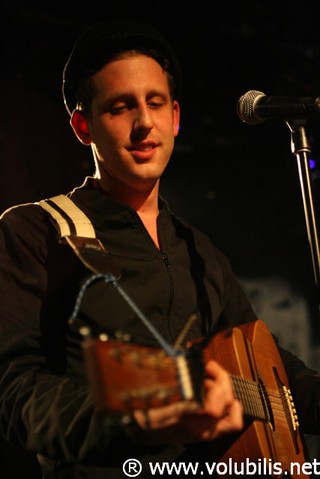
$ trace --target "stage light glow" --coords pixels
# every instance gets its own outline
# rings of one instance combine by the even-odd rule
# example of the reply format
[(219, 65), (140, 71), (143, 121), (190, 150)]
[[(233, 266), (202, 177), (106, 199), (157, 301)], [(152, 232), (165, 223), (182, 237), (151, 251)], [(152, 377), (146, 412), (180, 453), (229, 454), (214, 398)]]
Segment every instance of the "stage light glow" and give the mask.
[(310, 169), (314, 169), (316, 166), (316, 161), (313, 159), (309, 159), (309, 165)]

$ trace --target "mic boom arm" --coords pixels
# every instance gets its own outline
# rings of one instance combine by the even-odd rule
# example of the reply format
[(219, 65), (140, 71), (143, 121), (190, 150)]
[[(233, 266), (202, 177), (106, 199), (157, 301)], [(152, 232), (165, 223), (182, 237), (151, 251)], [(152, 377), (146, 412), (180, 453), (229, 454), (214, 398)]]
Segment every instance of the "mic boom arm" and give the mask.
[(237, 112), (240, 119), (244, 122), (253, 125), (261, 123), (268, 119), (279, 118), (285, 120), (290, 120), (307, 118), (309, 116), (320, 112), (320, 97), (315, 98), (309, 97), (286, 97), (266, 96), (262, 91), (250, 90), (241, 96), (237, 104)]
[(279, 118), (285, 121), (291, 132), (291, 151), (296, 156), (306, 224), (307, 234), (311, 252), (311, 257), (316, 286), (319, 293), (317, 298), (320, 298), (320, 258), (319, 237), (317, 229), (317, 223), (313, 198), (312, 193), (312, 187), (309, 172), (309, 162), (311, 151), (306, 129), (307, 118), (312, 115), (320, 112), (320, 98), (302, 97), (298, 98), (266, 96), (262, 91), (250, 90), (239, 98), (237, 105), (237, 114), (242, 121), (251, 125), (257, 125), (268, 119)]

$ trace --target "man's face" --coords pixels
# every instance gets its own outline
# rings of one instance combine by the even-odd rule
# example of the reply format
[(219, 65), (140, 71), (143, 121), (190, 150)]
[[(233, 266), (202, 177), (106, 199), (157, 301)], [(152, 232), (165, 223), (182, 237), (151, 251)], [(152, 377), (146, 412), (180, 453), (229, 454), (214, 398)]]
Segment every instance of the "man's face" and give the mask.
[(96, 93), (92, 103), (91, 117), (87, 122), (90, 140), (97, 162), (101, 178), (101, 186), (108, 191), (112, 192), (114, 188), (131, 188), (140, 190), (154, 186), (158, 181), (167, 165), (173, 150), (174, 139), (178, 133), (180, 115), (178, 103), (171, 100), (166, 74), (154, 59), (140, 54), (127, 56), (109, 63), (92, 77), (92, 82)]

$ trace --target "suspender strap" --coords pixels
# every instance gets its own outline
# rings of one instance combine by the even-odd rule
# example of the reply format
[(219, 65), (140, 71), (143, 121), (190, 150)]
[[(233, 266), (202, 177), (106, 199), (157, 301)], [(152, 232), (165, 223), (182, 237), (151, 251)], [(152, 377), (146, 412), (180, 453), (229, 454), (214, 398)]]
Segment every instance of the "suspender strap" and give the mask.
[(39, 205), (48, 212), (49, 212), (59, 226), (61, 239), (70, 235), (90, 238), (95, 238), (96, 236), (95, 231), (89, 219), (74, 203), (71, 199), (64, 195), (59, 195), (49, 199), (43, 200), (39, 202)]

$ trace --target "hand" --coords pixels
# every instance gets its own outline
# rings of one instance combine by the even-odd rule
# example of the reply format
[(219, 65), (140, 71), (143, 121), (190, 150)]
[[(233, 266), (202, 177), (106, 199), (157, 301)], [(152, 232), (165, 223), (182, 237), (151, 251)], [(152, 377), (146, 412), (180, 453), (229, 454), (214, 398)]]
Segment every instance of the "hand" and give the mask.
[(141, 430), (141, 440), (145, 439), (149, 444), (178, 443), (182, 444), (213, 440), (223, 434), (239, 431), (243, 426), (243, 416), (241, 404), (234, 396), (231, 380), (227, 371), (214, 361), (209, 361), (206, 365), (206, 378), (204, 382), (204, 395), (202, 408), (195, 401), (185, 401), (158, 408), (153, 408), (146, 411), (135, 411), (134, 417)]

